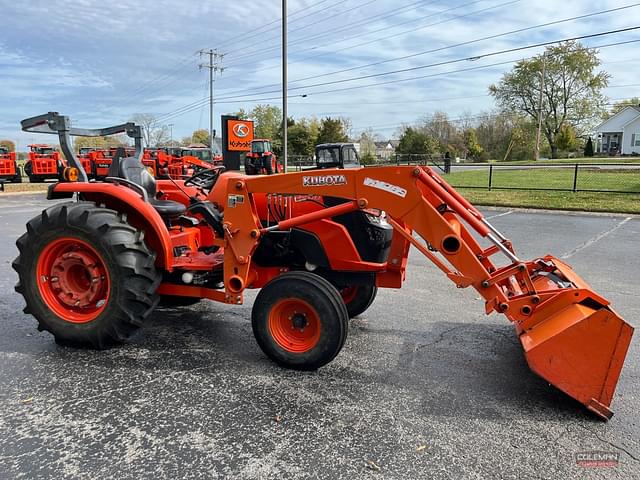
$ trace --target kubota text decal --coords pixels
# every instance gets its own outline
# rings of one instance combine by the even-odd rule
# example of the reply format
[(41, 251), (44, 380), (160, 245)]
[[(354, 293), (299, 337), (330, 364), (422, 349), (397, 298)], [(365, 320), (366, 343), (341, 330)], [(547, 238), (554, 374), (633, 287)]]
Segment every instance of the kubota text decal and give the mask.
[(347, 182), (345, 175), (321, 175), (317, 176), (303, 176), (303, 186), (307, 187), (324, 186), (341, 185), (345, 185)]

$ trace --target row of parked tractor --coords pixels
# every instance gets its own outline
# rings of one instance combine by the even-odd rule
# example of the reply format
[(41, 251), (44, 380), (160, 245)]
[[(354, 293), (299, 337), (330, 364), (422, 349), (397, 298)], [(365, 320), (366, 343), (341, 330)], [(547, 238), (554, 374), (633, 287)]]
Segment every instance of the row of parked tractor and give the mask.
[[(218, 155), (213, 156), (208, 148), (169, 147), (165, 148), (144, 148), (142, 162), (157, 179), (166, 178), (181, 179), (192, 175), (199, 170), (211, 168), (222, 164), (222, 156)], [(40, 183), (52, 179), (60, 181), (66, 181), (65, 174), (68, 165), (66, 160), (57, 148), (51, 145), (43, 144), (31, 144), (29, 148), (28, 156), (23, 167), (25, 175), (31, 183)], [(106, 178), (114, 156), (134, 156), (134, 148), (125, 147), (111, 148), (79, 148), (78, 157), (89, 178), (98, 180)], [(21, 183), (23, 175), (17, 162), (16, 152), (9, 152), (5, 147), (0, 147), (0, 182), (8, 182)]]

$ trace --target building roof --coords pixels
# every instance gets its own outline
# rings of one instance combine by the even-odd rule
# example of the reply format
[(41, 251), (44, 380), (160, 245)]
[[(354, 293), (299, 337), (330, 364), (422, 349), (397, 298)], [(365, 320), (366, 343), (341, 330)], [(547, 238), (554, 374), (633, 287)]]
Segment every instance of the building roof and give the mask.
[(599, 132), (606, 131), (602, 127), (608, 123), (614, 120), (621, 115), (631, 109), (635, 111), (636, 115), (629, 121), (624, 123), (623, 126), (631, 122), (636, 120), (640, 115), (640, 105), (636, 106), (637, 105), (631, 105), (624, 108), (604, 121), (595, 128), (595, 131)]

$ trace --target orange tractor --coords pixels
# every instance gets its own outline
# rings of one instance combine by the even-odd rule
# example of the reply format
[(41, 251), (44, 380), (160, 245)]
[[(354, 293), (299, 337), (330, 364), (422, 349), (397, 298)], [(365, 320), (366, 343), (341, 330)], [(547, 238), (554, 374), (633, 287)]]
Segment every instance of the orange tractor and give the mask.
[(273, 152), (271, 141), (266, 139), (255, 139), (251, 141), (251, 150), (245, 154), (245, 158), (244, 167), (246, 175), (254, 175), (263, 174), (270, 175), (274, 173), (282, 173), (284, 169), (283, 165), (278, 164), (276, 156)]
[(66, 165), (65, 160), (61, 157), (60, 153), (55, 147), (45, 144), (33, 144), (29, 146), (30, 150), (24, 167), (25, 173), (28, 177), (31, 183), (41, 183), (48, 179), (63, 180), (64, 172)]
[(16, 152), (10, 152), (7, 148), (0, 146), (0, 182), (11, 181), (9, 182), (18, 183), (22, 182), (22, 177), (16, 161)]
[(97, 156), (96, 153), (98, 149), (91, 147), (81, 147), (78, 152), (78, 159), (80, 162), (89, 179), (95, 178), (95, 165), (94, 161)]
[(206, 148), (192, 147), (176, 147), (164, 149), (167, 155), (167, 159), (168, 163), (167, 168), (169, 177), (173, 179), (183, 179), (191, 176), (198, 171), (209, 169), (222, 164), (222, 159), (218, 156), (212, 156), (210, 149)]
[[(70, 200), (55, 204), (28, 222), (26, 233), (16, 241), (20, 254), (12, 264), (20, 279), (15, 289), (26, 299), (26, 312), (36, 317), (40, 329), (50, 331), (59, 343), (103, 348), (124, 341), (148, 320), (158, 303), (183, 305), (207, 299), (232, 305), (243, 304), (246, 289), (260, 289), (254, 301), (251, 317), (254, 336), (265, 354), (283, 367), (306, 370), (319, 368), (331, 361), (345, 345), (349, 318), (366, 310), (374, 302), (378, 288), (401, 288), (407, 272), (410, 247), (427, 257), (458, 288), (473, 287), (484, 300), (485, 311), (503, 314), (512, 324), (532, 370), (606, 420), (613, 412), (609, 409), (634, 329), (569, 266), (551, 255), (522, 261), (511, 244), (482, 214), (429, 167), (402, 166), (317, 170), (268, 176), (248, 176), (219, 167), (201, 171), (186, 180), (155, 180), (141, 163), (142, 154), (140, 128), (130, 124), (99, 130), (72, 129), (68, 118), (52, 112), (21, 121), (24, 131), (57, 134), (79, 181), (51, 185), (47, 198)], [(69, 135), (101, 135), (125, 131), (137, 143), (134, 156), (114, 159), (106, 182), (90, 182), (68, 145)]]

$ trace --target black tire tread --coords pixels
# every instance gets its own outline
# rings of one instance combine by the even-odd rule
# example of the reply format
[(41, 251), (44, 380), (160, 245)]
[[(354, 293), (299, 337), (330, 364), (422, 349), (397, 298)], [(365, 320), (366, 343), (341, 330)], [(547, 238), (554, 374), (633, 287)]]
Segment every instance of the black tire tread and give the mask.
[(319, 360), (301, 364), (293, 364), (283, 361), (272, 354), (268, 346), (264, 344), (257, 329), (257, 318), (254, 311), (252, 311), (252, 325), (255, 337), (262, 350), (273, 360), (284, 367), (302, 370), (314, 370), (328, 363), (334, 359), (345, 344), (348, 333), (348, 312), (340, 294), (336, 288), (327, 280), (315, 274), (304, 271), (291, 271), (280, 275), (269, 282), (258, 295), (256, 299), (256, 303), (260, 301), (260, 296), (266, 287), (277, 289), (279, 283), (292, 280), (300, 284), (305, 284), (312, 288), (318, 289), (330, 302), (340, 318), (339, 325), (339, 346), (333, 352)]
[[(64, 345), (85, 346), (101, 349), (124, 341), (143, 325), (160, 300), (156, 292), (162, 278), (155, 268), (155, 256), (144, 243), (144, 235), (126, 222), (126, 216), (113, 210), (98, 206), (94, 202), (64, 202), (49, 208), (27, 223), (27, 232), (15, 241), (20, 253), (12, 265), (20, 277), (15, 290), (24, 296), (27, 304), (24, 311), (36, 317), (39, 330), (46, 330), (53, 334), (57, 342)], [(38, 253), (39, 239), (44, 235), (53, 240), (58, 232), (63, 235), (78, 235), (94, 244), (98, 243), (111, 259), (120, 277), (111, 283), (120, 285), (118, 298), (112, 297), (113, 306), (99, 318), (84, 326), (100, 321), (100, 325), (78, 328), (60, 319), (48, 309), (34, 288), (27, 288)]]

